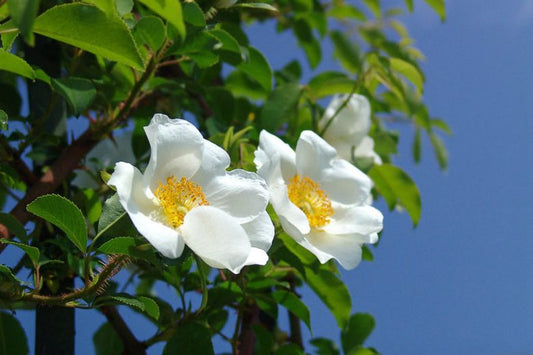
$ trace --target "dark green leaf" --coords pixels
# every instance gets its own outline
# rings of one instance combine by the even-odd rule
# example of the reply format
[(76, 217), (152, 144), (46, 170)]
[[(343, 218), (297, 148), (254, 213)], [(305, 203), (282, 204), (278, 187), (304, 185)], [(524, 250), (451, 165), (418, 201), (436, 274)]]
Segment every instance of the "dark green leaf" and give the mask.
[(24, 330), (17, 319), (12, 315), (6, 312), (0, 312), (0, 355), (28, 354), (29, 352), (26, 335)]
[(87, 230), (84, 218), (78, 207), (71, 201), (59, 195), (52, 194), (40, 196), (27, 206), (28, 211), (50, 222), (62, 230), (66, 235), (76, 246), (80, 251), (85, 252), (87, 243)]
[(159, 307), (155, 301), (152, 298), (143, 296), (134, 297), (125, 293), (121, 293), (119, 294), (109, 295), (107, 296), (99, 297), (95, 303), (95, 304), (100, 306), (104, 305), (113, 304), (123, 304), (133, 308), (135, 310), (140, 311), (145, 313), (149, 316), (157, 320), (159, 317)]
[(355, 43), (351, 41), (344, 33), (335, 30), (330, 33), (330, 36), (335, 48), (334, 55), (345, 69), (353, 73), (359, 72), (361, 65), (360, 55), (359, 50)]
[(316, 348), (315, 353), (317, 355), (341, 355), (337, 346), (332, 340), (325, 338), (315, 338), (309, 341)]
[(183, 10), (184, 20), (188, 23), (194, 26), (201, 27), (205, 27), (206, 25), (205, 16), (202, 10), (199, 5), (195, 2), (185, 2), (183, 5)]
[(52, 85), (57, 92), (59, 93), (65, 98), (72, 108), (75, 116), (79, 116), (82, 112), (90, 106), (96, 95), (97, 91), (92, 82), (88, 79), (75, 77), (68, 77), (66, 78), (52, 79)]
[(258, 82), (254, 80), (247, 74), (238, 70), (234, 70), (227, 78), (225, 83), (227, 88), (230, 89), (234, 96), (239, 97), (247, 97), (253, 100), (262, 100), (267, 99), (268, 93)]
[(27, 234), (25, 229), (23, 225), (14, 217), (10, 214), (4, 213), (0, 213), (0, 223), (4, 225), (9, 229), (10, 233), (14, 235), (20, 239), (21, 241), (26, 242), (28, 238), (27, 239)]
[(345, 354), (349, 354), (353, 350), (362, 345), (371, 333), (375, 327), (375, 323), (374, 319), (370, 314), (364, 313), (357, 313), (352, 315), (350, 319), (346, 325), (343, 329), (341, 333), (341, 341), (343, 350)]
[(317, 272), (310, 270), (306, 271), (305, 280), (306, 282), (328, 308), (334, 316), (340, 328), (344, 327), (349, 319), (351, 311), (351, 298), (348, 290), (345, 284), (333, 273), (321, 267)]
[(444, 0), (425, 0), (428, 5), (439, 15), (443, 22), (446, 18), (446, 11), (445, 4)]
[(15, 55), (5, 51), (4, 49), (0, 49), (0, 70), (4, 70), (26, 77), (30, 79), (35, 79), (35, 72), (27, 62), (21, 58)]
[(151, 10), (169, 22), (178, 32), (181, 38), (185, 38), (186, 33), (185, 26), (183, 19), (181, 4), (179, 1), (173, 0), (138, 0), (145, 5)]
[(14, 23), (17, 26), (25, 41), (31, 45), (33, 45), (34, 41), (33, 28), (34, 21), (39, 7), (39, 0), (7, 0), (7, 4), (9, 8), (9, 12)]
[(135, 248), (136, 246), (135, 239), (131, 237), (117, 237), (109, 240), (100, 246), (98, 247), (98, 251), (107, 254), (120, 254), (131, 255), (130, 248)]
[(413, 144), (413, 157), (416, 163), (419, 163), (421, 159), (421, 131), (418, 127), (416, 130), (414, 139)]
[(124, 346), (120, 338), (113, 327), (110, 323), (106, 322), (96, 331), (93, 337), (93, 341), (95, 349), (96, 355), (119, 355), (123, 353)]
[(313, 8), (313, 1), (311, 0), (290, 0), (289, 2), (292, 10), (296, 13), (305, 13), (310, 12)]
[(304, 18), (299, 18), (294, 22), (293, 27), (294, 33), (298, 40), (299, 45), (303, 48), (306, 54), (309, 64), (313, 70), (320, 62), (321, 58), (321, 48), (320, 44), (313, 34), (313, 31), (310, 22)]
[(255, 323), (252, 327), (255, 336), (254, 355), (268, 355), (272, 354), (272, 352), (274, 345), (274, 340), (273, 333), (268, 330), (264, 327)]
[(152, 50), (157, 51), (163, 44), (165, 40), (166, 32), (165, 26), (163, 22), (160, 18), (153, 16), (147, 16), (140, 19), (136, 25), (134, 31), (134, 36), (138, 39), (143, 43), (147, 44)]
[(177, 328), (174, 334), (165, 347), (163, 353), (165, 355), (177, 354), (184, 355), (210, 355), (214, 354), (213, 346), (211, 340), (211, 335), (208, 329), (199, 323), (190, 322), (184, 324)]
[(259, 124), (265, 129), (271, 132), (275, 132), (285, 123), (295, 117), (298, 104), (302, 91), (302, 87), (297, 83), (288, 83), (278, 87), (273, 91), (264, 104), (259, 117)]
[(305, 355), (305, 352), (297, 345), (292, 343), (290, 344), (286, 344), (277, 349), (274, 353), (274, 355)]
[(242, 71), (250, 75), (250, 77), (257, 81), (265, 90), (270, 91), (272, 87), (272, 76), (273, 76), (271, 67), (262, 53), (253, 47), (247, 47), (249, 53), (248, 56), (248, 60), (237, 66)]
[(374, 183), (376, 188), (386, 201), (390, 209), (394, 208), (396, 204), (400, 204), (405, 207), (411, 218), (415, 226), (417, 225), (421, 214), (421, 201), (419, 192), (416, 185), (407, 173), (395, 166), (387, 164), (381, 165), (374, 165), (369, 174)]
[(216, 28), (208, 31), (207, 33), (215, 38), (219, 41), (221, 45), (219, 49), (231, 51), (236, 53), (241, 54), (241, 49), (239, 43), (232, 35), (225, 31), (221, 29), (216, 29)]
[(97, 229), (98, 235), (103, 236), (109, 235), (110, 236), (115, 236), (119, 235), (126, 236), (137, 235), (136, 231), (132, 226), (128, 216), (119, 201), (118, 196), (115, 194), (106, 200), (103, 207), (101, 216), (99, 220)]
[[(2, 306), (2, 299), (13, 300), (19, 299), (23, 294), (24, 291), (21, 285), (22, 281), (17, 278), (7, 266), (0, 264), (0, 306)], [(0, 345), (2, 336), (0, 334)]]
[(35, 21), (34, 32), (77, 47), (95, 54), (124, 64), (140, 70), (144, 69), (144, 63), (140, 56), (132, 36), (127, 27), (118, 16), (109, 16), (96, 6), (79, 3), (72, 3), (53, 7), (38, 17)]
[(39, 249), (35, 247), (28, 245), (5, 239), (0, 239), (0, 243), (4, 243), (12, 245), (17, 247), (23, 250), (28, 256), (34, 265), (35, 266), (37, 266), (39, 261), (40, 253)]
[(319, 99), (328, 96), (339, 94), (346, 94), (352, 92), (355, 82), (354, 80), (349, 78), (343, 73), (331, 71), (324, 71), (311, 79), (308, 84), (312, 91), (313, 98)]
[(310, 315), (308, 307), (301, 301), (299, 297), (294, 294), (294, 293), (282, 290), (277, 290), (272, 293), (274, 300), (303, 321), (305, 323), (309, 330), (311, 330)]

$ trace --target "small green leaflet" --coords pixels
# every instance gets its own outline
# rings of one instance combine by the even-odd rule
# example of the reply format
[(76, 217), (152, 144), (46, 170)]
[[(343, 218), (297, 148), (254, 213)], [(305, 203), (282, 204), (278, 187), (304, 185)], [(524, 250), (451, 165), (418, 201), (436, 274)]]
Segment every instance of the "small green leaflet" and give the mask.
[(184, 25), (181, 3), (175, 0), (138, 0), (143, 4), (155, 13), (159, 15), (178, 30), (178, 32), (182, 39), (185, 38), (186, 34), (185, 23)]
[(35, 247), (5, 239), (0, 239), (0, 242), (3, 243), (9, 244), (17, 247), (24, 251), (29, 257), (35, 267), (37, 266), (39, 261), (40, 253), (39, 249)]

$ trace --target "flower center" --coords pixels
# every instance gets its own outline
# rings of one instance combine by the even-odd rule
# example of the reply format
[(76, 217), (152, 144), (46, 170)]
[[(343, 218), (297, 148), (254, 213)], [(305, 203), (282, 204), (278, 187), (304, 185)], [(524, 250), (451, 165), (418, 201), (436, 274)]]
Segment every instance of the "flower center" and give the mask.
[(296, 175), (290, 179), (288, 186), (288, 198), (305, 213), (311, 227), (321, 227), (329, 223), (331, 217), (334, 213), (330, 200), (321, 188), (319, 184), (308, 177), (301, 177)]
[(154, 193), (158, 199), (168, 222), (172, 228), (177, 228), (182, 225), (185, 216), (187, 212), (196, 207), (203, 205), (209, 205), (200, 186), (183, 177), (178, 181), (175, 175), (167, 178), (165, 185), (160, 182)]

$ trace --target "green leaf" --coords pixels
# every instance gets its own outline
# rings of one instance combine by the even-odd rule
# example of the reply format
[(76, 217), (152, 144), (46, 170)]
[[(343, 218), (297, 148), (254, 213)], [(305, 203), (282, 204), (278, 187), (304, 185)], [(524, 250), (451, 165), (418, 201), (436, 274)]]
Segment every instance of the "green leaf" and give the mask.
[(9, 229), (10, 233), (14, 235), (20, 239), (21, 241), (26, 242), (28, 238), (27, 239), (27, 234), (25, 229), (23, 225), (14, 217), (10, 214), (6, 213), (0, 213), (0, 223), (4, 225)]
[(421, 159), (421, 150), (422, 152), (421, 143), (421, 131), (418, 127), (416, 130), (414, 139), (413, 144), (413, 157), (416, 163), (419, 163)]
[(366, 20), (365, 14), (359, 9), (351, 5), (347, 4), (343, 4), (341, 5), (332, 7), (328, 12), (328, 16), (341, 20), (349, 18), (362, 21)]
[(349, 38), (343, 33), (339, 31), (335, 30), (330, 33), (330, 36), (333, 43), (335, 49), (333, 54), (339, 61), (344, 68), (349, 71), (353, 73), (359, 72), (361, 66), (361, 62), (359, 50), (355, 43), (349, 40)]
[(390, 164), (383, 164), (381, 165), (374, 165), (370, 171), (369, 175), (375, 184), (375, 187), (384, 198), (387, 203), (389, 208), (392, 209), (398, 204), (404, 206), (409, 214), (414, 225), (417, 226), (421, 213), (421, 198), (417, 187), (409, 175), (399, 168)]
[(20, 323), (14, 316), (6, 312), (0, 312), (0, 355), (25, 354), (29, 354), (29, 350), (25, 332)]
[(130, 66), (139, 70), (143, 70), (144, 64), (132, 36), (127, 27), (118, 16), (109, 16), (96, 6), (79, 3), (71, 3), (52, 7), (38, 17), (35, 21), (34, 32), (77, 47), (95, 54)]
[(319, 268), (316, 272), (311, 269), (306, 270), (305, 281), (310, 287), (319, 297), (332, 313), (336, 320), (339, 327), (343, 328), (349, 319), (351, 311), (351, 297), (345, 284), (333, 273), (323, 268)]
[(389, 60), (391, 68), (395, 71), (399, 73), (409, 80), (416, 88), (419, 92), (423, 92), (424, 86), (424, 80), (425, 80), (423, 75), (415, 66), (408, 62), (398, 58), (390, 58)]
[(265, 3), (240, 3), (238, 4), (234, 4), (232, 7), (248, 8), (253, 9), (269, 11), (274, 12), (279, 12), (277, 8), (269, 4)]
[(298, 44), (304, 49), (306, 56), (311, 67), (313, 69), (320, 63), (321, 57), (321, 48), (320, 44), (313, 34), (313, 31), (310, 22), (304, 18), (300, 18), (295, 21), (293, 25), (293, 29), (294, 33), (298, 40)]
[(7, 130), (8, 128), (8, 116), (6, 112), (0, 109), (0, 130)]
[(305, 323), (309, 330), (311, 330), (310, 317), (310, 313), (308, 307), (300, 299), (295, 293), (282, 290), (277, 290), (272, 293), (272, 296), (276, 302), (284, 307), (289, 311), (299, 318)]
[(135, 248), (136, 244), (135, 239), (131, 237), (117, 237), (111, 239), (100, 246), (99, 246), (97, 250), (103, 253), (108, 254), (120, 254), (131, 255), (130, 248)]
[(75, 116), (79, 116), (84, 110), (88, 108), (94, 99), (97, 92), (92, 82), (88, 79), (75, 77), (68, 77), (66, 78), (53, 79), (51, 81), (53, 88), (65, 98), (72, 108)]
[(117, 303), (126, 305), (134, 309), (145, 313), (149, 316), (157, 320), (160, 314), (159, 307), (155, 301), (151, 298), (143, 296), (136, 297), (123, 293), (119, 294), (109, 295), (107, 296), (99, 297), (95, 303), (95, 304), (100, 306), (110, 304), (117, 304)]
[(185, 2), (183, 5), (183, 13), (185, 22), (197, 27), (205, 27), (206, 25), (205, 15), (199, 5), (195, 2)]
[(362, 346), (364, 342), (372, 332), (375, 326), (375, 322), (373, 317), (369, 314), (365, 313), (357, 313), (352, 315), (350, 319), (346, 325), (342, 330), (341, 335), (341, 341), (344, 354), (349, 354), (352, 350), (356, 349), (360, 346)]
[(272, 78), (273, 74), (270, 66), (266, 59), (260, 51), (251, 46), (247, 48), (249, 53), (248, 60), (238, 65), (238, 69), (250, 75), (250, 77), (256, 80), (265, 90), (270, 91), (272, 87)]
[(339, 94), (346, 94), (352, 92), (355, 84), (354, 80), (349, 78), (343, 73), (331, 71), (324, 71), (311, 79), (308, 84), (311, 89), (314, 98), (319, 99), (328, 96)]
[(143, 43), (147, 44), (152, 50), (157, 51), (163, 44), (165, 40), (166, 32), (165, 26), (163, 22), (159, 17), (151, 16), (145, 16), (139, 20), (134, 29), (134, 36), (140, 40)]
[(164, 355), (178, 354), (185, 355), (210, 355), (214, 354), (211, 338), (211, 334), (205, 326), (195, 322), (190, 322), (182, 325), (177, 328), (172, 337), (167, 343), (163, 352)]
[(238, 41), (230, 34), (228, 32), (221, 29), (216, 29), (216, 28), (208, 31), (207, 33), (212, 36), (220, 42), (221, 46), (219, 49), (226, 50), (240, 54), (241, 54), (241, 49)]
[(84, 0), (84, 2), (91, 4), (93, 4), (99, 8), (107, 14), (112, 16), (117, 14), (117, 12), (115, 0)]
[(413, 0), (405, 0), (405, 2), (409, 12), (413, 12), (414, 7)]
[(425, 1), (440, 17), (443, 22), (446, 18), (446, 13), (445, 4), (444, 0), (425, 0)]
[(87, 242), (87, 231), (85, 221), (81, 211), (73, 202), (61, 196), (53, 194), (40, 196), (27, 206), (28, 211), (50, 222), (62, 230), (66, 235), (76, 246), (81, 252), (85, 253)]
[(235, 97), (247, 97), (253, 100), (264, 100), (268, 97), (268, 92), (256, 81), (254, 80), (247, 74), (238, 70), (234, 70), (226, 79), (225, 85), (232, 92)]
[(4, 243), (8, 244), (13, 245), (23, 250), (28, 256), (34, 265), (35, 266), (37, 266), (39, 261), (40, 253), (39, 249), (35, 247), (5, 239), (0, 239), (0, 243)]
[(434, 151), (436, 157), (439, 164), (440, 168), (444, 170), (447, 168), (448, 158), (448, 153), (442, 141), (438, 136), (431, 132), (429, 134), (430, 138)]
[[(4, 265), (0, 264), (0, 308), (3, 304), (2, 299), (12, 300), (16, 300), (22, 297), (24, 291), (21, 285), (22, 281), (17, 278), (12, 272), (10, 268)], [(0, 345), (2, 336), (0, 334)]]
[(363, 0), (363, 1), (377, 18), (380, 18), (381, 14), (380, 0)]
[(289, 343), (291, 344), (286, 344), (278, 348), (274, 353), (274, 355), (305, 355), (305, 352), (297, 345), (293, 343)]
[(96, 355), (119, 355), (123, 353), (124, 346), (122, 341), (116, 332), (114, 328), (110, 323), (106, 322), (96, 331), (93, 337), (93, 341), (95, 349)]
[(317, 355), (341, 355), (337, 346), (331, 339), (323, 338), (315, 338), (309, 341), (316, 348), (315, 353)]
[(117, 194), (115, 194), (106, 200), (103, 207), (101, 216), (98, 222), (97, 231), (97, 236), (118, 236), (116, 235), (128, 236), (137, 235), (136, 231), (132, 225), (126, 212), (120, 203)]
[(34, 22), (39, 6), (39, 0), (7, 0), (7, 4), (9, 9), (9, 12), (14, 23), (18, 28), (24, 39), (24, 41), (28, 43), (33, 46), (34, 42), (33, 28)]
[(295, 116), (298, 104), (302, 91), (302, 87), (297, 83), (288, 83), (277, 87), (274, 91), (273, 91), (264, 104), (259, 117), (259, 124), (265, 129), (271, 132), (275, 132), (285, 123), (286, 123)]
[(0, 70), (4, 70), (26, 77), (30, 79), (35, 79), (35, 72), (27, 62), (21, 58), (15, 55), (5, 51), (4, 49), (0, 49)]
[(138, 0), (143, 4), (151, 10), (166, 20), (177, 30), (181, 38), (185, 38), (186, 32), (180, 1), (174, 0)]
[(158, 320), (160, 315), (160, 312), (159, 307), (156, 301), (149, 297), (142, 296), (138, 296), (138, 300), (143, 303), (144, 307), (144, 312), (149, 316), (156, 320)]
[(115, 8), (119, 16), (121, 17), (131, 12), (133, 8), (134, 5), (133, 0), (116, 0)]

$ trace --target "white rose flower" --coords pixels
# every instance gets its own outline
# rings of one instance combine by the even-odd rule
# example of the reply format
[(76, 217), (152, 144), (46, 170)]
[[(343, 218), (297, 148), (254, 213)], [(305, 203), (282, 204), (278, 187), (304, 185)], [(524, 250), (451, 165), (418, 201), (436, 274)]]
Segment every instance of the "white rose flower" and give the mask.
[(271, 204), (278, 215), (283, 228), (295, 241), (316, 255), (320, 262), (324, 263), (332, 258), (336, 259), (345, 269), (354, 269), (361, 261), (361, 246), (365, 243), (375, 243), (378, 239), (378, 233), (382, 228), (383, 217), (380, 211), (367, 204), (372, 182), (369, 177), (345, 160), (336, 158), (337, 154), (334, 148), (312, 131), (302, 131), (295, 152), (281, 139), (263, 130), (260, 134), (259, 148), (255, 153), (255, 162), (259, 173), (266, 181), (271, 193)]
[[(349, 161), (352, 161), (352, 149), (354, 158), (372, 158), (375, 164), (381, 164), (382, 160), (374, 150), (374, 142), (372, 138), (368, 136), (371, 125), (370, 114), (371, 116), (371, 110), (369, 102), (364, 96), (353, 94), (349, 99), (346, 106), (339, 111), (327, 128), (323, 135), (324, 139), (332, 145), (337, 151), (340, 157)], [(324, 129), (341, 105), (347, 100), (349, 95), (337, 96), (332, 99), (319, 123), (319, 129)]]
[(226, 172), (231, 160), (224, 150), (203, 138), (200, 132), (189, 122), (179, 119), (172, 119), (157, 113), (145, 129), (151, 148), (151, 156), (144, 174), (128, 163), (118, 162), (108, 183), (115, 186), (121, 203), (139, 232), (163, 255), (170, 258), (178, 258), (186, 245), (211, 267), (228, 269), (237, 274), (243, 266), (255, 264), (264, 265), (268, 259), (266, 251), (270, 248), (274, 234), (274, 228), (266, 211), (269, 195), (265, 182), (256, 174), (238, 169)]

